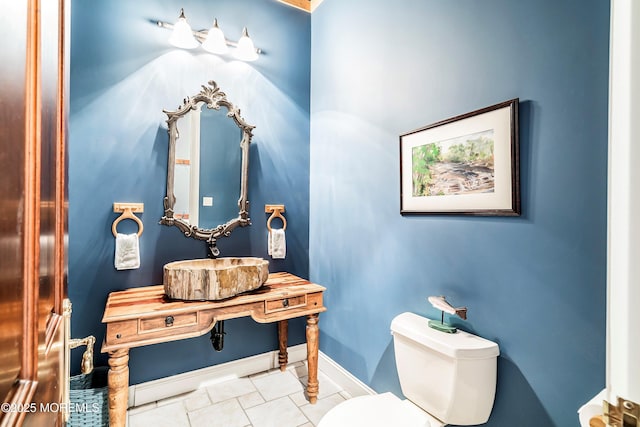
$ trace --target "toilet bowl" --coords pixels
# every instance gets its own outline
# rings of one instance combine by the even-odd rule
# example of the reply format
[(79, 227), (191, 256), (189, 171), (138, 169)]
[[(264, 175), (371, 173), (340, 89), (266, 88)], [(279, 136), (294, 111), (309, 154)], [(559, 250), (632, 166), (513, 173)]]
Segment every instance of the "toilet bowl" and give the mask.
[(391, 325), (396, 362), (402, 393), (407, 399), (403, 400), (389, 392), (377, 395), (357, 397), (346, 401), (331, 409), (320, 421), (319, 427), (441, 427), (449, 424), (464, 425), (479, 425), (487, 422), (493, 406), (495, 395), (499, 349), (496, 343), (463, 331), (449, 333), (429, 328), (429, 319), (410, 313), (403, 313), (394, 318)]
[(409, 401), (400, 399), (392, 393), (388, 392), (379, 395), (363, 396), (350, 399), (336, 406), (323, 417), (317, 427), (391, 427), (442, 427), (442, 423), (425, 412)]

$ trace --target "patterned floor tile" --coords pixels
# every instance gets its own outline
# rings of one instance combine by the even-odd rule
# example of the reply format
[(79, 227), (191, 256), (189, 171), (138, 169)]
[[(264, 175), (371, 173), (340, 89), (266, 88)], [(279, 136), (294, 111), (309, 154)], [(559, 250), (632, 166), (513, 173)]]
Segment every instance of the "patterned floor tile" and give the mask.
[(289, 371), (281, 372), (278, 370), (266, 376), (252, 379), (254, 385), (267, 402), (268, 401), (295, 393), (303, 390), (303, 385), (293, 373)]
[(205, 407), (188, 413), (189, 420), (192, 427), (242, 427), (247, 426), (250, 422), (237, 399), (229, 399), (229, 400)]
[(286, 396), (281, 398), (271, 401), (265, 403), (246, 410), (253, 427), (297, 427), (309, 421), (296, 405)]
[(147, 427), (151, 426), (156, 427), (190, 427), (189, 420), (183, 404), (180, 402), (166, 405), (136, 414), (129, 416), (129, 427)]
[(208, 393), (212, 403), (215, 403), (223, 401), (236, 397), (251, 393), (256, 391), (256, 388), (249, 378), (240, 378), (219, 383), (206, 387)]

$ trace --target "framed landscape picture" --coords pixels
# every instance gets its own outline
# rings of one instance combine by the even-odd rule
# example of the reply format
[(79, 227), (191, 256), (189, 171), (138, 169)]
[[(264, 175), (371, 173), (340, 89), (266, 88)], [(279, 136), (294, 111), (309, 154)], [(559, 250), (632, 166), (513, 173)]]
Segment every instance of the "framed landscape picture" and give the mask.
[(400, 136), (401, 214), (448, 214), (502, 216), (520, 216), (518, 113), (518, 98), (432, 124)]

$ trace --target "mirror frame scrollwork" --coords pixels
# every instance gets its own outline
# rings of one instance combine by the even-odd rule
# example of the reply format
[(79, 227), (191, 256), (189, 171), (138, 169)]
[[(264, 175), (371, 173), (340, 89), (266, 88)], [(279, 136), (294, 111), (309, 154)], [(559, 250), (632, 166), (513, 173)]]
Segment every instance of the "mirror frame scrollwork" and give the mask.
[[(228, 101), (226, 94), (222, 92), (215, 81), (209, 81), (208, 86), (202, 85), (201, 91), (194, 96), (185, 98), (176, 111), (162, 110), (168, 117), (169, 150), (167, 174), (167, 191), (164, 201), (164, 215), (159, 223), (170, 226), (176, 226), (188, 237), (206, 241), (212, 256), (219, 256), (219, 250), (215, 244), (220, 237), (228, 237), (236, 227), (250, 225), (248, 191), (249, 146), (252, 138), (252, 131), (255, 127), (247, 123), (242, 117), (238, 108)], [(191, 111), (198, 109), (201, 101), (210, 109), (219, 110), (224, 106), (227, 110), (226, 116), (234, 121), (243, 134), (240, 142), (241, 156), (241, 166), (240, 195), (238, 200), (239, 216), (211, 229), (207, 229), (192, 225), (183, 219), (174, 217), (174, 209), (176, 198), (174, 192), (176, 145), (179, 136), (177, 121)]]

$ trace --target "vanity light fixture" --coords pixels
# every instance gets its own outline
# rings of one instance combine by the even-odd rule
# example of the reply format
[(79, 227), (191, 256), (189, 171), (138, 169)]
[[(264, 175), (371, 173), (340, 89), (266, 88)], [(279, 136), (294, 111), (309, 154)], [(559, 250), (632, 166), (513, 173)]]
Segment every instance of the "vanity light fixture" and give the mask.
[(173, 30), (172, 34), (168, 41), (174, 46), (186, 49), (193, 49), (197, 47), (200, 42), (205, 50), (211, 53), (218, 54), (225, 54), (229, 51), (228, 46), (235, 48), (232, 53), (235, 58), (244, 61), (255, 61), (262, 50), (255, 47), (251, 39), (248, 34), (247, 27), (243, 28), (242, 36), (237, 43), (227, 40), (219, 27), (217, 19), (215, 19), (211, 28), (207, 31), (193, 31), (185, 17), (183, 8), (181, 12), (178, 20), (175, 24), (171, 24), (157, 20), (157, 25), (161, 27)]

